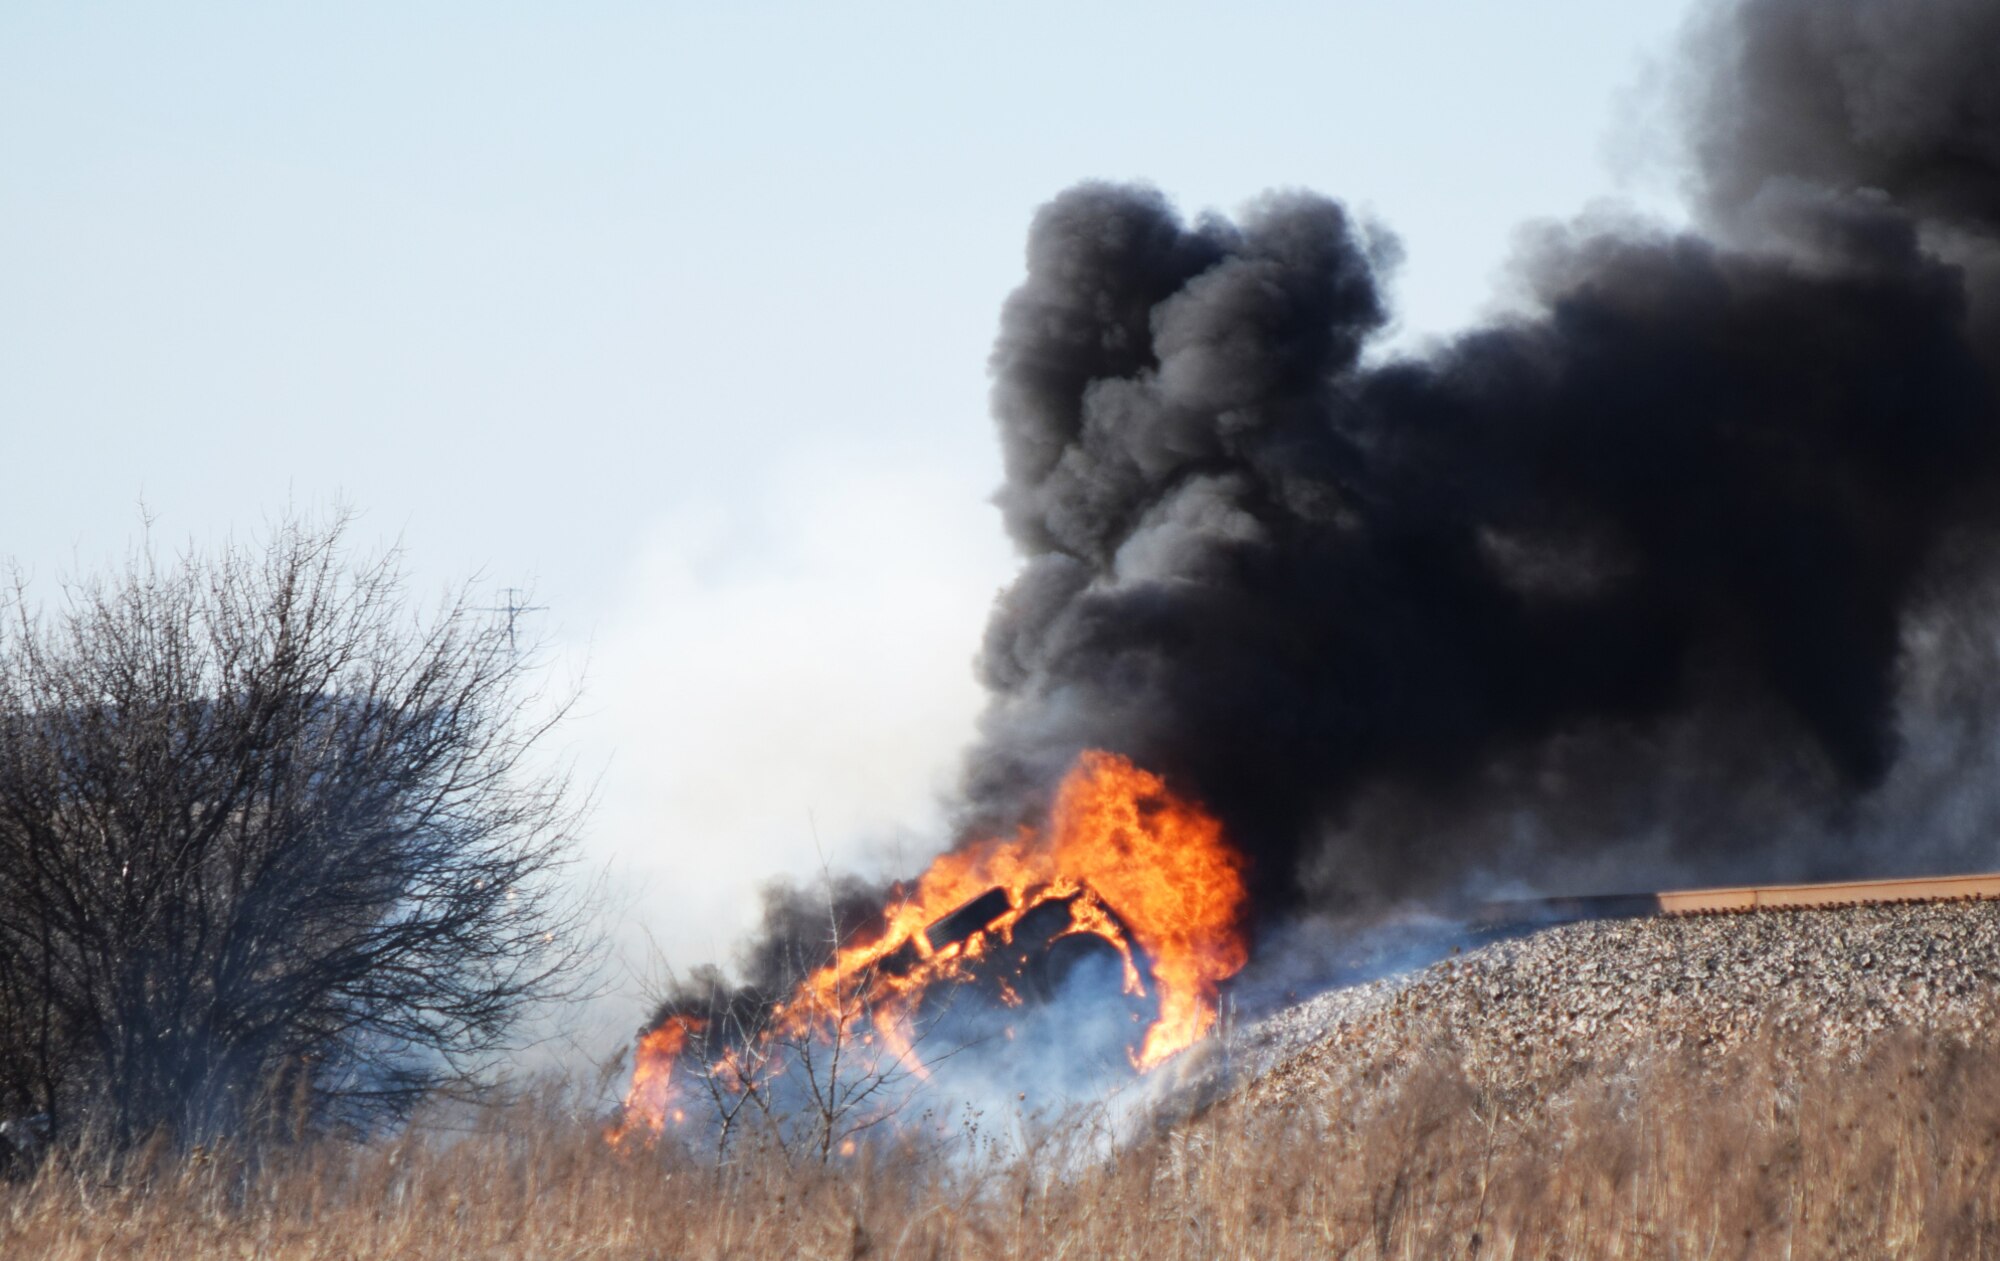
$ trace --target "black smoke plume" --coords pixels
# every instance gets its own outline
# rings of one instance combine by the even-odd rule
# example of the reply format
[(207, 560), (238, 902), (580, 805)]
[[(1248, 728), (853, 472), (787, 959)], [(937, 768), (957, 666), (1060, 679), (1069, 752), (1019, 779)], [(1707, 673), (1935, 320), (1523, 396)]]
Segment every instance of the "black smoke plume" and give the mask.
[[(1461, 872), (1596, 855), (1639, 835), (1680, 872), (1814, 875), (1859, 860), (1833, 840), (1897, 765), (1913, 609), (1936, 609), (1945, 556), (1970, 573), (1994, 522), (1993, 255), (2000, 233), (2000, 3), (1753, 0), (1709, 14), (1691, 41), (1689, 127), (1704, 228), (1683, 233), (1626, 224), (1550, 229), (1524, 268), (1526, 309), (1419, 357), (1372, 362), (1364, 354), (1388, 318), (1381, 283), (1395, 245), (1323, 196), (1270, 195), (1237, 219), (1186, 220), (1148, 189), (1086, 184), (1046, 205), (1030, 231), (1027, 278), (1006, 305), (992, 368), (1007, 480), (998, 501), (1026, 567), (995, 610), (979, 666), (994, 697), (966, 775), (973, 829), (1033, 816), (1078, 748), (1121, 751), (1211, 805), (1252, 857), (1264, 907), (1422, 893)], [(1800, 851), (1800, 817), (1824, 835)]]
[[(1027, 278), (1006, 305), (991, 368), (1007, 480), (997, 499), (1025, 566), (997, 603), (978, 665), (993, 698), (965, 767), (965, 835), (1037, 821), (1079, 749), (1124, 753), (1214, 809), (1252, 861), (1260, 921), (1452, 891), (1469, 878), (1567, 879), (1582, 892), (1700, 879), (1801, 878), (1993, 861), (2000, 745), (2000, 424), (1992, 378), (2000, 358), (2000, 1), (1747, 0), (1707, 9), (1686, 40), (1682, 96), (1697, 230), (1586, 222), (1547, 230), (1521, 267), (1522, 310), (1420, 355), (1370, 355), (1390, 319), (1382, 284), (1399, 247), (1330, 199), (1300, 192), (1268, 196), (1238, 218), (1185, 219), (1148, 188), (1084, 184), (1043, 207), (1029, 232)], [(758, 1009), (824, 956), (831, 935), (867, 936), (885, 893), (842, 881), (829, 893), (774, 890), (743, 989), (705, 973), (662, 1012)]]

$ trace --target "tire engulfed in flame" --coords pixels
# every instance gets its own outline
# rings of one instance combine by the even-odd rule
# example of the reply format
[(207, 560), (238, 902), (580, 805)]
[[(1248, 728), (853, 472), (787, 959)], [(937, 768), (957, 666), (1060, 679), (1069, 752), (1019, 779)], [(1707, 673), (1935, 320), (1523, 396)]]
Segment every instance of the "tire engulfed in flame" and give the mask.
[[(809, 1036), (879, 1046), (920, 1077), (925, 1073), (912, 1048), (913, 1023), (927, 992), (966, 981), (1012, 943), (1014, 926), (1028, 913), (1048, 903), (1067, 903), (1070, 923), (1054, 936), (1094, 935), (1122, 958), (1126, 994), (1150, 998), (1157, 1015), (1129, 1056), (1136, 1071), (1151, 1069), (1203, 1036), (1216, 1020), (1218, 987), (1248, 962), (1243, 920), (1247, 898), (1242, 857), (1205, 809), (1171, 794), (1161, 779), (1115, 754), (1086, 750), (1059, 785), (1046, 827), (970, 843), (942, 856), (883, 913), (884, 930), (869, 942), (846, 945), (772, 1009), (760, 1040), (767, 1044)], [(641, 1038), (621, 1120), (609, 1136), (655, 1135), (682, 1119), (673, 1088), (673, 1068), (703, 1031), (699, 1018), (672, 1014)], [(928, 929), (977, 898), (999, 903), (995, 891), (1004, 892), (1006, 907), (964, 937), (935, 944)], [(1012, 988), (1002, 984), (1003, 1001), (1020, 1001)]]

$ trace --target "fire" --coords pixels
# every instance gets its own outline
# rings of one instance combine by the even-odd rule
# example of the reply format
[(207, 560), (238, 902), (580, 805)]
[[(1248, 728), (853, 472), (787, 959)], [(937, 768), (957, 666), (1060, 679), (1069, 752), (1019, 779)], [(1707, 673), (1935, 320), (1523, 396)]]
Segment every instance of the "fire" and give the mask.
[[(1111, 945), (1123, 962), (1125, 992), (1154, 998), (1157, 1016), (1130, 1057), (1136, 1070), (1149, 1070), (1202, 1036), (1215, 1022), (1218, 988), (1247, 963), (1248, 950), (1241, 923), (1247, 898), (1242, 857), (1225, 839), (1219, 822), (1198, 805), (1173, 796), (1160, 778), (1113, 754), (1094, 750), (1083, 753), (1059, 786), (1046, 827), (974, 842), (941, 856), (884, 914), (885, 928), (874, 940), (846, 945), (772, 1010), (758, 1041), (766, 1048), (808, 1036), (882, 1049), (917, 1075), (925, 1072), (913, 1049), (913, 1023), (925, 994), (937, 985), (963, 981), (1013, 939), (1015, 926), (1037, 906), (1066, 901), (1070, 921), (1053, 936), (1092, 935)], [(674, 1015), (642, 1039), (620, 1130), (664, 1130), (672, 1104), (671, 1071), (700, 1022)], [(945, 941), (932, 940), (941, 920), (972, 917)], [(738, 1066), (733, 1054), (717, 1065), (726, 1076)], [(1021, 1001), (1003, 978), (1002, 1001)]]
[(621, 1142), (641, 1128), (654, 1137), (663, 1131), (669, 1120), (679, 1121), (683, 1115), (672, 1106), (672, 1073), (691, 1036), (701, 1031), (702, 1022), (690, 1017), (671, 1017), (643, 1035), (635, 1052), (633, 1079), (627, 1094), (619, 1123), (608, 1131), (606, 1137), (615, 1144)]

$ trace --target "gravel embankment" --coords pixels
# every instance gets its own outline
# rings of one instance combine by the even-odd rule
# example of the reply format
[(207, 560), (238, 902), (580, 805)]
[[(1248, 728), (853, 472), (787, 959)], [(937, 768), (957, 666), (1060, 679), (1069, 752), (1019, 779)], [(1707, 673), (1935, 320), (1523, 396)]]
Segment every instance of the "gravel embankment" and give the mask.
[(1769, 1036), (1776, 1043), (1834, 1055), (1857, 1055), (1886, 1034), (1908, 1029), (1961, 1039), (1982, 1036), (2000, 1019), (2000, 902), (1911, 904), (1578, 923), (1483, 947), (1403, 978), (1331, 992), (1242, 1034), (1223, 1072), (1257, 1098), (1276, 1102), (1394, 1072), (1423, 1056), (1450, 1056), (1470, 1074), (1504, 1089), (1553, 1083), (1591, 1066), (1623, 1065), (1663, 1051), (1720, 1052)]

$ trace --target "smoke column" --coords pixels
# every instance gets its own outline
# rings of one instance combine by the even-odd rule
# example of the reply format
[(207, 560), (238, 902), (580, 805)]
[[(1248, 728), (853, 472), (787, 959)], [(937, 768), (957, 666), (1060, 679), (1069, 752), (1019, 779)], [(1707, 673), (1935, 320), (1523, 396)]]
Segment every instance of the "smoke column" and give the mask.
[[(996, 498), (1025, 565), (996, 604), (978, 663), (993, 698), (966, 761), (960, 835), (980, 837), (1043, 821), (1057, 780), (1085, 747), (1123, 753), (1215, 811), (1251, 862), (1256, 927), (1516, 884), (1586, 891), (2000, 866), (2000, 406), (2000, 74), (2000, 0), (1742, 0), (1707, 7), (1686, 35), (1678, 84), (1695, 232), (1596, 221), (1546, 229), (1519, 269), (1521, 311), (1416, 358), (1364, 358), (1388, 317), (1381, 283), (1399, 247), (1326, 197), (1269, 195), (1236, 219), (1184, 220), (1156, 191), (1087, 183), (1045, 205), (1029, 231), (1027, 278), (1004, 308), (991, 370), (1006, 479)], [(703, 969), (660, 1009), (753, 1015), (826, 955), (828, 936), (867, 936), (888, 892), (844, 876), (825, 889), (772, 888), (737, 984)]]
[(1417, 359), (1365, 362), (1362, 351), (1387, 318), (1380, 284), (1397, 247), (1329, 199), (1300, 193), (1268, 196), (1239, 217), (1186, 220), (1148, 189), (1085, 184), (1044, 206), (1030, 230), (1027, 279), (1006, 304), (991, 367), (1007, 478), (997, 500), (1026, 565), (996, 606), (978, 666), (994, 697), (966, 766), (967, 830), (1033, 820), (1078, 749), (1123, 752), (1216, 809), (1252, 860), (1260, 907), (1341, 906), (1438, 890), (1461, 873), (1645, 854), (1654, 871), (1813, 876), (1862, 860), (1842, 842), (1891, 780), (1912, 733), (1913, 632), (1973, 598), (1994, 531), (1997, 413), (1989, 369), (2000, 362), (2000, 3), (1755, 0), (1706, 13), (1687, 45), (1686, 131), (1702, 228), (1686, 235), (1622, 223), (1551, 230), (1523, 268), (1525, 310)]

